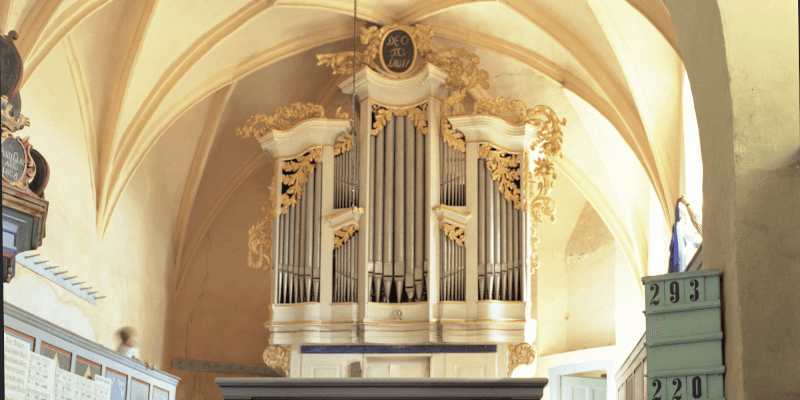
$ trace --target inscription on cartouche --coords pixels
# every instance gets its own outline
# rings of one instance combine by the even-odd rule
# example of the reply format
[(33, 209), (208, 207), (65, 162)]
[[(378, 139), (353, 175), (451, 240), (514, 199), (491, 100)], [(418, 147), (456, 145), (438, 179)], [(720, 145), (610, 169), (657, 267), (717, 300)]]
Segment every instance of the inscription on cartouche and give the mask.
[(23, 146), (16, 141), (11, 139), (5, 139), (2, 144), (2, 175), (8, 182), (17, 182), (22, 178), (26, 167), (26, 161)]
[(409, 71), (413, 66), (416, 51), (415, 44), (409, 33), (401, 29), (397, 29), (388, 33), (384, 39), (382, 44), (381, 53), (382, 61), (386, 69), (394, 74), (401, 75)]

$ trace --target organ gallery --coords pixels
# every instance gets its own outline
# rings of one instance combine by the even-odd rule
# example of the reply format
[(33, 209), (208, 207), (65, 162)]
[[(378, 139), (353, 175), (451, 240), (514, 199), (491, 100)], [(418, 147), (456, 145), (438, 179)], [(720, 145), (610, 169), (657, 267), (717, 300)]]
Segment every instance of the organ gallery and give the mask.
[(532, 106), (503, 97), (475, 100), (474, 91), (489, 88), (489, 74), (480, 67), (480, 58), (465, 48), (431, 46), (435, 32), (427, 26), (395, 26), (361, 28), (362, 53), (317, 54), (319, 65), (342, 77), (340, 92), (357, 100), (355, 115), (338, 110), (330, 119), (321, 105), (296, 103), (250, 117), (235, 133), (244, 138), (253, 137), (277, 167), (263, 208), (264, 218), (249, 230), (249, 268), (264, 268), (269, 274), (270, 308), (265, 326), (270, 338), (263, 356), (266, 363), (292, 377), (364, 376), (508, 377), (519, 367), (535, 368), (536, 319), (531, 318), (530, 281), (538, 266), (537, 255), (537, 225), (555, 219), (556, 205), (549, 196), (556, 178), (551, 160), (561, 155), (562, 127), (567, 123), (545, 104)]

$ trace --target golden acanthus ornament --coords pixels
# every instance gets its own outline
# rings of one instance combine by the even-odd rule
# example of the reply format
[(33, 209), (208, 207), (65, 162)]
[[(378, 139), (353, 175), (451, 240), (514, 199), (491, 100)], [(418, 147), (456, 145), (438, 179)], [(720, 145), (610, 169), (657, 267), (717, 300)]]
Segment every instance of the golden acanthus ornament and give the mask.
[(504, 196), (505, 200), (514, 205), (515, 209), (520, 209), (522, 205), (520, 201), (520, 190), (516, 183), (520, 178), (520, 155), (511, 155), (503, 150), (497, 149), (487, 143), (483, 143), (479, 148), (478, 153), (478, 157), (486, 160), (487, 169), (491, 172), (492, 179), (498, 182), (498, 189)]
[(258, 113), (248, 118), (245, 126), (235, 128), (236, 135), (245, 138), (252, 136), (258, 139), (275, 130), (288, 130), (303, 121), (310, 118), (320, 118), (324, 117), (324, 110), (323, 106), (310, 103), (303, 104), (299, 102), (295, 102), (288, 107), (278, 107), (271, 116), (262, 113)]
[(350, 238), (358, 231), (358, 227), (353, 224), (342, 227), (342, 228), (334, 232), (335, 237), (334, 238), (334, 248), (337, 249), (349, 241)]
[(2, 127), (2, 132), (6, 132), (13, 133), (21, 129), (26, 126), (30, 126), (30, 120), (23, 115), (13, 111), (13, 106), (10, 102), (7, 96), (0, 96), (0, 124)]
[(291, 346), (269, 345), (265, 349), (262, 355), (263, 360), (267, 366), (276, 370), (284, 374), (285, 377), (288, 377), (290, 373), (290, 366)]
[(322, 161), (322, 151), (318, 148), (313, 148), (303, 155), (299, 156), (294, 160), (284, 161), (283, 166), (284, 173), (282, 177), (283, 184), (288, 186), (287, 191), (281, 195), (281, 214), (287, 214), (289, 206), (294, 206), (302, 196), (304, 186), (308, 181), (308, 176), (314, 169), (316, 164)]
[(341, 154), (345, 153), (349, 151), (353, 148), (355, 137), (355, 135), (350, 133), (346, 133), (341, 135), (336, 138), (336, 142), (334, 145), (334, 155), (337, 156)]
[(562, 156), (561, 151), (563, 136), (561, 126), (566, 124), (566, 119), (559, 120), (551, 108), (539, 105), (525, 112), (530, 118), (525, 122), (533, 125), (536, 137), (530, 147), (531, 152), (536, 152), (537, 148), (543, 156), (533, 160), (536, 165), (531, 175), (528, 157), (525, 158), (525, 209), (530, 219), (530, 246), (532, 250), (530, 262), (532, 270), (538, 269), (537, 247), (538, 241), (536, 226), (548, 216), (551, 222), (555, 222), (556, 203), (549, 195), (553, 188), (554, 182), (557, 177), (552, 160), (553, 158)]
[(508, 371), (508, 376), (510, 377), (516, 368), (522, 365), (530, 365), (534, 363), (537, 352), (535, 348), (532, 344), (526, 343), (520, 343), (516, 345), (508, 345), (509, 356)]
[(459, 247), (464, 247), (465, 243), (465, 229), (461, 227), (454, 225), (446, 223), (440, 224), (440, 228), (450, 240), (454, 241)]
[(261, 209), (265, 214), (264, 218), (257, 224), (251, 227), (248, 234), (248, 257), (247, 264), (249, 268), (266, 270), (268, 274), (268, 280), (271, 280), (271, 271), (272, 261), (269, 255), (272, 245), (272, 229), (271, 225), (276, 213), (274, 204), (272, 200), (277, 192), (277, 173), (274, 173), (270, 187), (270, 195), (266, 203)]
[(377, 104), (373, 104), (373, 113), (375, 120), (372, 127), (371, 135), (376, 137), (387, 124), (391, 116), (407, 116), (418, 130), (425, 136), (428, 132), (427, 103), (423, 103), (419, 105), (403, 108), (389, 108), (383, 107)]
[[(426, 55), (431, 52), (431, 41), (433, 37), (433, 30), (428, 26), (421, 25), (413, 26), (402, 26), (395, 24), (378, 28), (377, 26), (361, 27), (360, 32), (360, 42), (368, 47), (362, 52), (355, 52), (355, 70), (361, 69), (366, 66), (376, 71), (382, 70), (376, 61), (380, 48), (382, 38), (389, 32), (402, 27), (412, 38), (416, 45), (417, 57), (419, 61), (416, 65), (423, 65)], [(334, 75), (341, 74), (345, 75), (353, 73), (354, 64), (353, 59), (354, 54), (351, 50), (346, 52), (321, 54), (317, 54), (318, 64), (331, 67)]]

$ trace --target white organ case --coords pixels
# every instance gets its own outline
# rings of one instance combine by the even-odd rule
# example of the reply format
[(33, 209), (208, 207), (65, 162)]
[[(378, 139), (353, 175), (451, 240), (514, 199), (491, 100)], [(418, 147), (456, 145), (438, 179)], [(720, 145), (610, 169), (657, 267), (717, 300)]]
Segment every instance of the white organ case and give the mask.
[[(277, 167), (264, 221), (250, 230), (250, 250), (259, 260), (249, 266), (267, 268), (271, 275), (271, 302), (269, 320), (264, 325), (271, 333), (264, 361), (296, 378), (315, 368), (302, 367), (301, 345), (351, 345), (496, 344), (497, 353), (489, 357), (497, 363), (486, 376), (511, 375), (518, 365), (534, 365), (535, 351), (530, 345), (536, 338), (536, 321), (531, 318), (530, 281), (537, 265), (531, 227), (556, 211), (548, 195), (554, 178), (549, 157), (560, 156), (561, 123), (549, 107), (530, 108), (501, 98), (476, 100), (475, 113), (467, 115), (458, 101), (477, 81), (453, 88), (453, 71), (446, 63), (459, 56), (452, 50), (447, 58), (423, 45), (425, 32), (405, 27), (416, 38), (417, 67), (399, 78), (366, 64), (338, 85), (348, 97), (355, 87), (361, 117), (353, 137), (349, 117), (338, 112), (335, 119), (325, 119), (321, 106), (298, 104), (277, 110), (274, 117), (251, 118), (243, 129), (252, 132)], [(512, 348), (522, 345), (530, 356), (521, 361)], [(279, 118), (291, 116), (301, 121), (293, 124)], [(266, 121), (267, 127), (257, 132), (254, 125)], [(385, 27), (383, 35), (392, 33), (392, 27)], [(536, 159), (545, 163), (538, 171)]]

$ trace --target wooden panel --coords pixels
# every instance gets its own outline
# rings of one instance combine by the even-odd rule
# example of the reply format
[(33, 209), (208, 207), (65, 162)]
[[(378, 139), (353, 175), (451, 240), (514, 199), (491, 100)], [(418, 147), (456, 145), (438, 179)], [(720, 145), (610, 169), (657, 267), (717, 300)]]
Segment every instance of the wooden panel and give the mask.
[(89, 378), (93, 377), (95, 375), (100, 375), (101, 373), (102, 367), (99, 363), (93, 362), (79, 356), (77, 356), (75, 371), (77, 375)]
[(131, 383), (131, 395), (130, 400), (149, 400), (150, 385), (147, 383), (139, 380), (135, 378), (132, 378)]
[(109, 368), (106, 368), (106, 377), (112, 381), (112, 384), (110, 400), (126, 400), (127, 390), (127, 375)]
[(71, 365), (71, 361), (72, 353), (57, 347), (46, 342), (42, 341), (40, 350), (40, 354), (46, 357), (56, 360), (57, 367), (61, 369), (66, 371), (70, 371)]
[(153, 386), (153, 399), (151, 400), (169, 400), (169, 392), (156, 386)]

